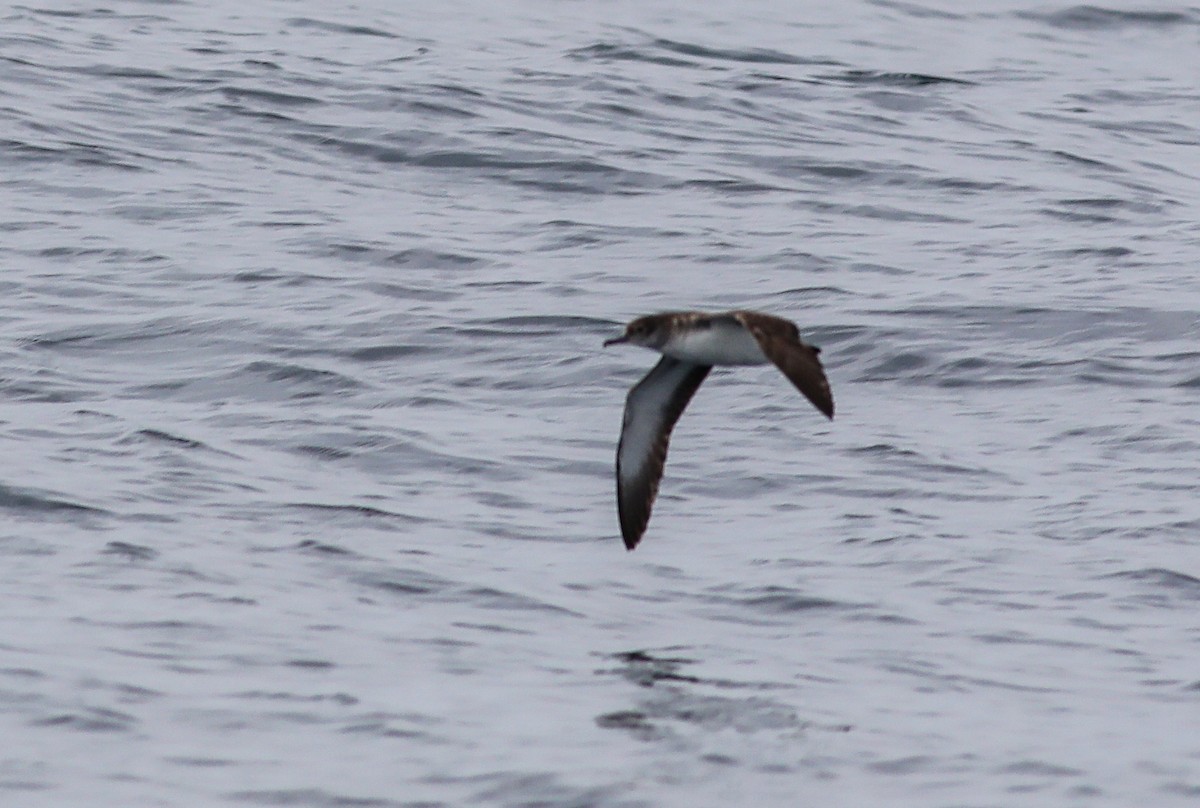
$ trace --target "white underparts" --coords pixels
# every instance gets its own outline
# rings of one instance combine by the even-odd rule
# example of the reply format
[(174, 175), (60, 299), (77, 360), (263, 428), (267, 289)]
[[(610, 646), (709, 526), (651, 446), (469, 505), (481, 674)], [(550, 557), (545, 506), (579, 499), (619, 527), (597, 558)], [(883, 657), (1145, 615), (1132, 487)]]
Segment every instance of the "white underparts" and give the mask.
[(677, 333), (662, 349), (662, 353), (673, 358), (694, 364), (719, 366), (726, 365), (760, 365), (768, 362), (758, 343), (750, 333), (738, 323), (715, 321), (707, 328), (690, 329)]

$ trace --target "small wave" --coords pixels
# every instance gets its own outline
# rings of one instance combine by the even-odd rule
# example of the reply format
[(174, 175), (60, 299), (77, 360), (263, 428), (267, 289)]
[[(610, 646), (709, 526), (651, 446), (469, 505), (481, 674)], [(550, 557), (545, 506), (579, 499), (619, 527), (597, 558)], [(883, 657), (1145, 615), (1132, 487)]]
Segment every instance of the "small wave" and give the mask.
[(236, 101), (251, 101), (287, 107), (306, 106), (320, 104), (322, 100), (309, 96), (304, 96), (273, 90), (266, 90), (253, 88), (227, 87), (220, 90), (226, 97)]
[(1140, 27), (1160, 28), (1185, 25), (1192, 26), (1200, 24), (1200, 16), (1195, 12), (1111, 9), (1089, 5), (1080, 5), (1053, 12), (1019, 11), (1016, 16), (1045, 23), (1053, 27), (1078, 30), (1098, 30)]
[(86, 514), (108, 514), (105, 510), (52, 496), (7, 486), (0, 484), (0, 509), (30, 513), (52, 514), (57, 513)]
[(429, 520), (409, 514), (386, 510), (370, 506), (315, 503), (293, 503), (287, 507), (322, 515), (332, 520), (348, 516), (362, 519), (396, 521), (407, 524), (420, 524)]
[(32, 722), (35, 726), (46, 727), (59, 727), (87, 733), (104, 732), (132, 732), (138, 723), (133, 715), (103, 708), (91, 708), (36, 719)]
[(428, 346), (405, 344), (383, 344), (364, 347), (347, 351), (343, 355), (351, 359), (362, 362), (391, 362), (410, 357), (437, 353), (438, 349)]
[(104, 554), (120, 556), (131, 561), (150, 561), (156, 559), (159, 555), (158, 551), (146, 546), (120, 541), (113, 541), (107, 543), (103, 551)]
[(311, 29), (330, 34), (341, 34), (353, 36), (365, 36), (395, 39), (400, 37), (395, 34), (380, 28), (358, 25), (350, 25), (305, 17), (294, 17), (284, 21), (289, 27), (301, 29)]
[(1176, 596), (1191, 600), (1200, 600), (1200, 577), (1164, 568), (1144, 568), (1109, 574), (1106, 578), (1132, 581), (1150, 586), (1152, 590), (1162, 594)]
[(957, 78), (918, 73), (860, 70), (846, 70), (838, 73), (826, 74), (816, 77), (820, 80), (842, 83), (870, 86), (918, 87), (936, 85), (950, 85), (973, 86), (975, 82)]
[(362, 387), (361, 383), (341, 373), (302, 365), (261, 360), (249, 363), (231, 377), (241, 383), (251, 383), (260, 394), (276, 391), (285, 393), (292, 398), (307, 398), (342, 392)]

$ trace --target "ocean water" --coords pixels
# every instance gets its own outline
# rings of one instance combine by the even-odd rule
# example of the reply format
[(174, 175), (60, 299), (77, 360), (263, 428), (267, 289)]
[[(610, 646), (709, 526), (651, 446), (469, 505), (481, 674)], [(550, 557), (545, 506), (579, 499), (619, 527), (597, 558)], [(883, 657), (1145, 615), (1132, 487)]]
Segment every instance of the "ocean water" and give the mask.
[[(1187, 5), (1000, 2), (610, 3), (163, 2), (35, 3), (0, 10), (0, 738), (0, 803), (9, 806), (1064, 806), (1195, 805), (1200, 797), (1200, 167), (1199, 11)], [(658, 504), (643, 545), (627, 554), (617, 531), (612, 466), (625, 392), (656, 360), (648, 351), (599, 347), (629, 318), (662, 309), (740, 307), (788, 316), (821, 348), (839, 412), (827, 423), (771, 367), (714, 370), (677, 427)]]

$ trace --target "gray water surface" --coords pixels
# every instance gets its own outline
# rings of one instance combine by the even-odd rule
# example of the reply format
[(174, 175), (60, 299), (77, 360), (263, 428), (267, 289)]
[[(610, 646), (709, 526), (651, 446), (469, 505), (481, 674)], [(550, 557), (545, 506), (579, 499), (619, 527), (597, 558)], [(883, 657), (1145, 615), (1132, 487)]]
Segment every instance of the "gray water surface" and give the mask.
[[(0, 14), (0, 694), (0, 804), (16, 806), (937, 806), (1194, 805), (1200, 796), (1200, 226), (1200, 11), (1183, 5), (1097, 6), (1008, 2), (396, 4), (122, 2), (10, 6)], [(599, 347), (627, 319), (653, 310), (757, 308), (794, 319), (823, 355), (839, 410), (828, 423), (771, 367), (715, 370), (680, 422), (647, 540), (626, 554), (617, 529), (611, 470), (625, 392), (656, 360), (645, 350)]]

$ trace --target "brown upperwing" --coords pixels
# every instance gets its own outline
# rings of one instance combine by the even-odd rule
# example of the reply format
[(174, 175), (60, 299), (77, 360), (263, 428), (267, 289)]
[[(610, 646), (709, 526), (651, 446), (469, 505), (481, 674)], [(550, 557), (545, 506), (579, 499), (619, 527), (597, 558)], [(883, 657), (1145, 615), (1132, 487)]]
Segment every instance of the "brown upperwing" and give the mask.
[(828, 417), (833, 419), (834, 405), (831, 390), (818, 356), (821, 349), (805, 343), (800, 339), (798, 329), (791, 321), (755, 312), (739, 311), (731, 313), (754, 337), (764, 353), (806, 398)]

